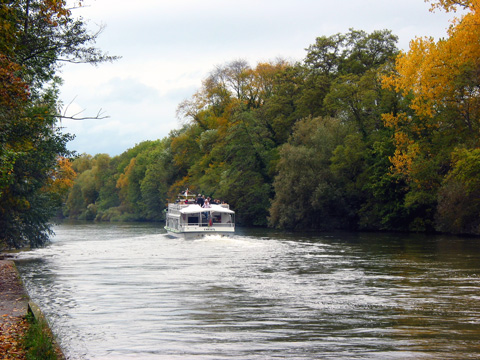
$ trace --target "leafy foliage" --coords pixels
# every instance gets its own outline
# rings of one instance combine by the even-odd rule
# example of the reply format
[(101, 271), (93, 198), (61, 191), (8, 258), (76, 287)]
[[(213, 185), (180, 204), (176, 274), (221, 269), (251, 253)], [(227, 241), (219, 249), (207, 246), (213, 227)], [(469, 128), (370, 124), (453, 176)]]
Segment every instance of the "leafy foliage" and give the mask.
[(333, 228), (341, 222), (341, 207), (336, 206), (336, 202), (341, 199), (334, 181), (334, 175), (330, 167), (330, 160), (336, 147), (342, 144), (348, 132), (348, 128), (336, 119), (316, 117), (304, 119), (296, 124), (295, 130), (290, 141), (282, 147), (280, 154), (281, 159), (278, 165), (279, 173), (274, 182), (275, 191), (276, 195), (270, 210), (270, 220), (271, 224), (279, 227), (292, 229), (315, 228), (322, 229)]
[[(172, 200), (187, 187), (194, 192), (228, 201), (237, 212), (237, 220), (244, 225), (267, 225), (269, 216), (271, 226), (298, 228), (350, 227), (355, 228), (359, 220), (358, 214), (368, 196), (363, 195), (368, 180), (366, 176), (368, 155), (372, 158), (370, 134), (382, 130), (381, 109), (397, 106), (398, 102), (392, 92), (381, 88), (380, 77), (384, 66), (394, 60), (396, 38), (388, 30), (371, 33), (351, 30), (348, 34), (319, 38), (308, 50), (304, 63), (291, 64), (282, 60), (258, 64), (253, 68), (243, 60), (236, 60), (215, 68), (192, 98), (181, 103), (177, 113), (186, 120), (183, 128), (170, 134), (161, 144), (142, 143), (110, 161), (119, 165), (110, 178), (116, 181), (114, 193), (118, 203), (101, 213), (98, 197), (88, 197), (89, 189), (100, 189), (92, 185), (96, 178), (93, 166), (80, 173), (67, 201), (65, 214), (70, 217), (87, 218), (90, 210), (97, 210), (96, 219), (124, 220), (160, 220), (168, 198)], [(378, 141), (388, 141), (391, 133), (376, 134)], [(80, 158), (73, 163), (75, 169), (88, 160)], [(374, 226), (366, 221), (364, 227)]]
[(163, 211), (167, 202), (168, 183), (172, 183), (172, 174), (173, 170), (171, 153), (169, 148), (171, 141), (165, 140), (161, 141), (148, 141), (141, 143), (117, 157), (112, 158), (105, 154), (99, 154), (94, 157), (84, 154), (73, 160), (72, 167), (79, 173), (69, 193), (63, 210), (65, 216), (76, 219), (89, 220), (134, 221), (132, 220), (155, 221), (163, 219)]
[(480, 212), (480, 180), (478, 176), (480, 173), (480, 149), (466, 150), (468, 149), (458, 149), (452, 154), (453, 158), (453, 164), (452, 169), (443, 183), (438, 193), (438, 201), (437, 224), (438, 228), (443, 231), (464, 234), (473, 234), (480, 235), (480, 218), (477, 216)]
[[(393, 173), (404, 181), (409, 188), (404, 203), (411, 213), (415, 213), (414, 230), (444, 230), (474, 232), (473, 228), (466, 231), (464, 225), (453, 226), (452, 213), (446, 208), (446, 204), (457, 201), (461, 202), (459, 195), (463, 186), (456, 174), (458, 163), (451, 162), (458, 148), (464, 148), (468, 151), (478, 148), (480, 135), (479, 86), (480, 31), (478, 25), (480, 18), (480, 2), (476, 0), (470, 1), (432, 1), (432, 9), (443, 9), (447, 11), (454, 11), (461, 6), (466, 12), (462, 17), (455, 19), (449, 29), (448, 38), (435, 41), (430, 38), (418, 38), (412, 41), (409, 52), (400, 54), (396, 61), (395, 71), (384, 78), (384, 85), (393, 89), (407, 99), (409, 107), (406, 111), (391, 112), (384, 115), (385, 124), (394, 131), (395, 152), (391, 159)], [(465, 212), (474, 217), (478, 216), (478, 208), (467, 206), (458, 215), (458, 221), (463, 222), (460, 218), (465, 218)]]

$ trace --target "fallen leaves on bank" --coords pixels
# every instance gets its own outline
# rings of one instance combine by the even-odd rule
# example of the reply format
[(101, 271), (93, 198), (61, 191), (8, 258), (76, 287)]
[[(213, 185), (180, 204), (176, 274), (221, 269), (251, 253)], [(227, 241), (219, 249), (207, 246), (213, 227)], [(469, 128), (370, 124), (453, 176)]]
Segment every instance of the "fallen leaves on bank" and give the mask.
[(27, 320), (21, 317), (15, 317), (7, 315), (2, 315), (2, 318), (0, 322), (0, 358), (5, 360), (20, 359), (26, 359), (26, 353), (23, 344), (23, 339), (26, 332), (28, 330), (29, 324)]

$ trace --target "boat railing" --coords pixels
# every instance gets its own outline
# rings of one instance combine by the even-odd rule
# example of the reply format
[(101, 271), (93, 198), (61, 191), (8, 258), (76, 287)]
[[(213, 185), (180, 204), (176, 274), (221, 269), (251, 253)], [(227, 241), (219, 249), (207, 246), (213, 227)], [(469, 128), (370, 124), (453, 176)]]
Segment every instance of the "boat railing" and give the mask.
[(180, 227), (184, 229), (193, 228), (203, 227), (220, 228), (218, 227), (225, 228), (231, 228), (235, 227), (235, 224), (233, 223), (214, 223), (211, 225), (210, 225), (207, 223), (189, 223), (187, 224), (181, 224)]
[[(171, 211), (179, 211), (191, 205), (195, 205), (192, 203), (187, 203), (189, 204), (181, 203), (171, 203), (169, 204), (168, 205), (168, 210)], [(219, 206), (223, 208), (230, 209), (229, 204), (216, 204), (216, 206)]]

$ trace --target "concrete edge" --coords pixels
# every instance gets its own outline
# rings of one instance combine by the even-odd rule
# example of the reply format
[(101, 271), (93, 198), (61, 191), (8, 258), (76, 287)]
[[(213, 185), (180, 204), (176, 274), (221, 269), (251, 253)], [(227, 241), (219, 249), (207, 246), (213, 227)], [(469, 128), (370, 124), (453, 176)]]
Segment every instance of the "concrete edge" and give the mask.
[(10, 260), (13, 265), (13, 267), (26, 295), (28, 301), (27, 308), (27, 314), (32, 314), (36, 322), (43, 323), (48, 331), (57, 355), (59, 360), (65, 360), (66, 358), (63, 351), (59, 345), (56, 339), (46, 318), (40, 308), (36, 303), (32, 301), (29, 295), (22, 278), (21, 277), (17, 267), (14, 260)]

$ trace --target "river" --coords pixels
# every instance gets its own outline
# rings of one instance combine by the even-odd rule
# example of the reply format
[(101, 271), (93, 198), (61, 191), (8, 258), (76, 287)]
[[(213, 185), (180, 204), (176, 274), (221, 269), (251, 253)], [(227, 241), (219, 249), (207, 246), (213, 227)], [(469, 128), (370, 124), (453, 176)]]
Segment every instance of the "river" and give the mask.
[(68, 359), (383, 359), (480, 359), (480, 239), (402, 234), (341, 233), (291, 234), (265, 229), (238, 229), (236, 236), (229, 239), (214, 237), (189, 241), (168, 237), (159, 224), (64, 223), (55, 227), (56, 234), (48, 247), (20, 254), (17, 266), (32, 298), (44, 312)]

